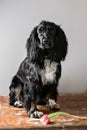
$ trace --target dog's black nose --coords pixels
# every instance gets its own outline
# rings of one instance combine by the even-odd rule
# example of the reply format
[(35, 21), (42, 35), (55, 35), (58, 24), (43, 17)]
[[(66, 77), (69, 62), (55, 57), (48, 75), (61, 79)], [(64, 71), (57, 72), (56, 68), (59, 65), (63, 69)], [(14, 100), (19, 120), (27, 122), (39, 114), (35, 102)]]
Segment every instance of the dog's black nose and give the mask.
[(42, 39), (43, 45), (48, 44), (48, 40), (45, 38)]
[(44, 38), (42, 39), (43, 43), (46, 43), (48, 41), (46, 40), (48, 39)]

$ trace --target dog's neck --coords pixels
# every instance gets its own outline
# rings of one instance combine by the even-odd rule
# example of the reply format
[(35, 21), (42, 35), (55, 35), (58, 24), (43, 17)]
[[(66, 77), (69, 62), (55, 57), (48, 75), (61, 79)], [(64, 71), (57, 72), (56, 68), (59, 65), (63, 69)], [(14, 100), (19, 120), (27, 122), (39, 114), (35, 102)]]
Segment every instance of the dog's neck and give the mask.
[(56, 51), (53, 49), (47, 49), (49, 50), (45, 50), (44, 53), (44, 59), (50, 59), (48, 60), (53, 61), (59, 63), (60, 63), (60, 59), (59, 61)]

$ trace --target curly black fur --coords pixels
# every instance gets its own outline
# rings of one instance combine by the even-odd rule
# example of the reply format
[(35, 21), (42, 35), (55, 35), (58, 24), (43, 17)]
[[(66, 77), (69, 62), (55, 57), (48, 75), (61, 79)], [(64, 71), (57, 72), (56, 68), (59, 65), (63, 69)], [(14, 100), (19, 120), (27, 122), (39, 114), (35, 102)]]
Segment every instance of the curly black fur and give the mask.
[[(9, 90), (10, 88), (10, 94), (9, 92), (10, 100), (10, 105), (15, 105), (13, 106), (21, 107), (21, 105), (16, 104), (16, 101), (21, 101), (28, 112), (29, 115), (35, 111), (36, 109), (37, 111), (37, 105), (38, 103), (42, 103), (44, 101), (47, 105), (49, 101), (49, 99), (52, 99), (56, 101), (57, 99), (58, 92), (57, 91), (57, 87), (59, 79), (61, 76), (61, 61), (65, 59), (67, 52), (67, 40), (64, 31), (57, 25), (51, 22), (45, 21), (41, 21), (41, 22), (39, 25), (35, 27), (31, 33), (29, 38), (28, 38), (26, 47), (27, 49), (27, 56), (21, 64), (18, 71), (14, 77), (13, 78)], [(54, 109), (52, 107), (52, 106), (50, 108)]]

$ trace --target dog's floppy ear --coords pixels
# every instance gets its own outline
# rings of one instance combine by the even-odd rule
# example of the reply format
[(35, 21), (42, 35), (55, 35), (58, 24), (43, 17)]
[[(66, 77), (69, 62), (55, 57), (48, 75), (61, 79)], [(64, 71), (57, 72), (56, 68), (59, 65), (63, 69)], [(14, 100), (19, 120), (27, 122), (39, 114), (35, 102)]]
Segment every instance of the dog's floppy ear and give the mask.
[(28, 39), (27, 40), (26, 46), (27, 50), (27, 54), (28, 54), (31, 48), (32, 47), (37, 45), (38, 44), (38, 40), (37, 29), (37, 25), (32, 31)]
[(29, 38), (28, 38), (26, 46), (27, 50), (27, 55), (30, 61), (36, 61), (38, 58), (38, 52), (37, 54), (38, 50), (38, 47), (39, 41), (37, 33), (37, 25), (32, 31)]
[(64, 32), (60, 27), (61, 26), (57, 26), (56, 24), (56, 30), (55, 43), (55, 47), (57, 51), (58, 58), (60, 61), (65, 59), (67, 53), (67, 49), (68, 45), (65, 33)]

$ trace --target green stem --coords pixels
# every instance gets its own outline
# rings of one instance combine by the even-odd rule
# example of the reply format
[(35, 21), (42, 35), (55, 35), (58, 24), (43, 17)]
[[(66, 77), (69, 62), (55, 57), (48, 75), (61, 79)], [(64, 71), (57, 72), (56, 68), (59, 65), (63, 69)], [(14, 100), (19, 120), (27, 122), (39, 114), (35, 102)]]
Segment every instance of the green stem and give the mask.
[(53, 113), (48, 115), (49, 118), (51, 119), (58, 118), (60, 116), (70, 116), (76, 118), (83, 119), (87, 119), (87, 117), (84, 117), (72, 115), (68, 113), (64, 112), (55, 112)]

